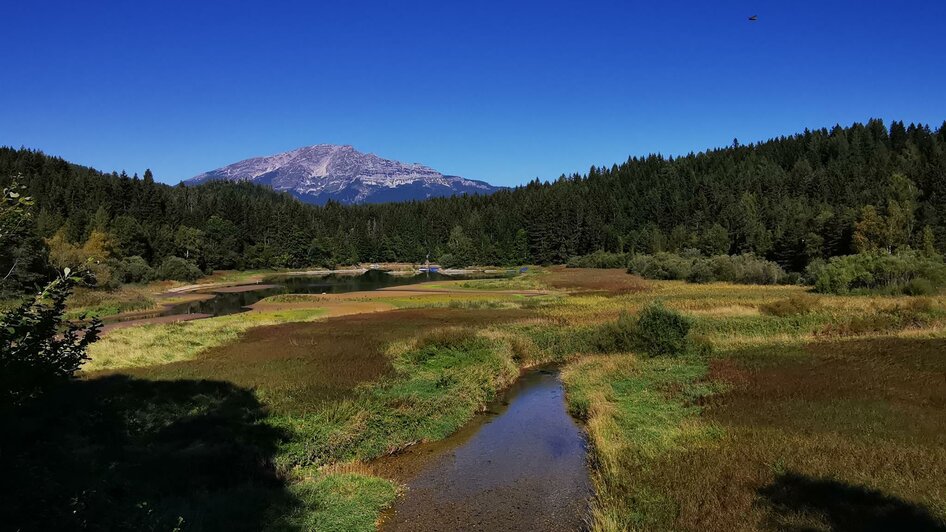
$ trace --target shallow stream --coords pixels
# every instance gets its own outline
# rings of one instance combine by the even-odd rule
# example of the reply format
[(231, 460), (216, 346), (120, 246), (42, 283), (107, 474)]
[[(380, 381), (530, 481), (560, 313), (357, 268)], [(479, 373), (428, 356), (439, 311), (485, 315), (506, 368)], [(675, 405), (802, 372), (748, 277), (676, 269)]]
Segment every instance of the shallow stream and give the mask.
[(587, 449), (584, 434), (567, 411), (563, 387), (557, 369), (544, 368), (527, 372), (481, 415), (457, 433), (442, 441), (418, 445), (398, 455), (384, 459), (377, 466), (380, 473), (406, 483), (408, 490), (387, 513), (383, 521), (383, 530), (505, 530), (576, 530), (583, 527), (592, 490), (586, 462)]

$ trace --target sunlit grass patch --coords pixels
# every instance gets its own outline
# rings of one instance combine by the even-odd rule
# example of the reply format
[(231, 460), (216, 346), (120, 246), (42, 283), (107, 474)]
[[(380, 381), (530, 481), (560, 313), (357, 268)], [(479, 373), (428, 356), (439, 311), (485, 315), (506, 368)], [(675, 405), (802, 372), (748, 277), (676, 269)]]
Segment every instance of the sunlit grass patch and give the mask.
[(497, 338), (482, 337), (469, 328), (449, 327), (432, 331), (415, 339), (394, 343), (388, 350), (394, 369), (392, 376), (361, 387), (351, 399), (341, 403), (333, 403), (304, 415), (276, 415), (274, 422), (296, 433), (280, 458), (283, 467), (309, 464), (322, 465), (341, 460), (366, 460), (387, 454), (417, 442), (442, 439), (462, 426), (501, 389), (508, 385), (518, 376), (519, 368), (510, 344)]
[(496, 291), (515, 290), (538, 290), (547, 289), (548, 287), (544, 282), (540, 273), (534, 273), (532, 274), (524, 274), (505, 278), (483, 279), (477, 279), (462, 281), (449, 285), (449, 288), (456, 288), (470, 290)]
[(310, 321), (318, 318), (324, 314), (324, 309), (306, 309), (265, 312), (249, 312), (199, 320), (161, 324), (151, 324), (115, 330), (102, 338), (89, 349), (90, 361), (83, 367), (86, 372), (145, 366), (191, 359), (203, 350), (232, 342), (248, 329), (252, 327), (291, 322)]
[(303, 478), (291, 486), (290, 493), (296, 498), (293, 506), (280, 515), (275, 515), (269, 530), (305, 530), (372, 531), (376, 530), (378, 514), (395, 500), (399, 490), (395, 483), (379, 477), (356, 473), (323, 473), (309, 469), (299, 475)]
[(258, 303), (264, 304), (285, 303), (313, 303), (322, 302), (328, 300), (324, 295), (318, 294), (276, 294), (262, 299)]
[(596, 530), (624, 530), (662, 526), (673, 513), (673, 502), (640, 480), (639, 473), (654, 458), (689, 445), (698, 445), (719, 435), (717, 427), (699, 420), (698, 400), (720, 389), (715, 384), (703, 382), (708, 369), (705, 359), (693, 357), (641, 359), (629, 354), (619, 355), (598, 355), (584, 358), (568, 365), (562, 375), (568, 391), (568, 405), (574, 414), (584, 419), (594, 451), (593, 481), (596, 488), (596, 496), (592, 506), (593, 526)]
[(744, 305), (734, 304), (736, 305), (717, 306), (700, 309), (692, 309), (687, 312), (695, 316), (718, 317), (752, 317), (760, 315), (760, 309), (754, 306), (748, 305)]
[(518, 308), (520, 296), (512, 296), (478, 295), (474, 293), (469, 295), (461, 294), (435, 295), (423, 295), (393, 298), (384, 298), (383, 301), (397, 308), (442, 308), (465, 309), (487, 309)]
[(763, 315), (733, 316), (699, 316), (694, 322), (694, 334), (706, 336), (722, 346), (734, 341), (746, 341), (751, 339), (764, 340), (779, 336), (790, 337), (801, 337), (807, 335), (812, 335), (832, 320), (832, 316), (822, 313), (814, 313), (805, 315), (782, 317)]
[(250, 270), (218, 270), (207, 276), (201, 278), (196, 281), (197, 284), (210, 283), (234, 283), (253, 282), (271, 276), (280, 274), (284, 270), (270, 269), (252, 269)]
[(461, 309), (533, 309), (556, 306), (561, 300), (560, 296), (529, 296), (517, 294), (499, 295), (478, 295), (474, 293), (462, 294), (453, 293), (442, 295), (432, 295), (428, 294), (404, 297), (390, 298), (386, 297), (377, 299), (398, 308), (438, 308)]

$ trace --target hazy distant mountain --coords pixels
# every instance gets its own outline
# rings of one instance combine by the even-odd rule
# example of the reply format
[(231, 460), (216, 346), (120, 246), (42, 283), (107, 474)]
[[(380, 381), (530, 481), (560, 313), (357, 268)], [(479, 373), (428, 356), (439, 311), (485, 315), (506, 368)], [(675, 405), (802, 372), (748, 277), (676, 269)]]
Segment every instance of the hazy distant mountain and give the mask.
[(197, 176), (184, 182), (191, 185), (214, 180), (247, 181), (269, 186), (278, 191), (287, 191), (308, 203), (323, 204), (330, 200), (348, 204), (398, 201), (464, 194), (489, 194), (500, 189), (485, 182), (444, 175), (429, 167), (415, 163), (407, 164), (360, 152), (349, 146), (320, 144), (266, 157), (251, 158)]

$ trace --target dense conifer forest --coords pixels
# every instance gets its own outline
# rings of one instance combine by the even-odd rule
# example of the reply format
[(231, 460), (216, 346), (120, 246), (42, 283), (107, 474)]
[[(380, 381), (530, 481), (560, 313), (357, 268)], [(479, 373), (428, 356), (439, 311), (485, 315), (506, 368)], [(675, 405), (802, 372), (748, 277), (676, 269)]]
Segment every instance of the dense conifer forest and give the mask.
[(149, 170), (141, 176), (102, 172), (28, 149), (0, 148), (0, 183), (7, 188), (15, 178), (33, 199), (34, 225), (1, 259), (6, 288), (35, 284), (49, 256), (109, 259), (133, 281), (135, 267), (157, 268), (171, 257), (179, 257), (205, 271), (213, 269), (324, 266), (365, 262), (438, 260), (446, 265), (555, 263), (596, 251), (647, 253), (696, 249), (707, 255), (750, 252), (774, 261), (790, 271), (800, 271), (812, 260), (874, 249), (941, 248), (946, 240), (946, 123), (938, 127), (871, 120), (864, 124), (815, 130), (745, 146), (734, 140), (731, 146), (679, 157), (637, 156), (609, 167), (592, 167), (586, 175), (564, 175), (553, 182), (536, 181), (487, 196), (467, 196), (388, 204), (316, 207), (254, 185), (216, 182), (193, 187), (158, 184)]

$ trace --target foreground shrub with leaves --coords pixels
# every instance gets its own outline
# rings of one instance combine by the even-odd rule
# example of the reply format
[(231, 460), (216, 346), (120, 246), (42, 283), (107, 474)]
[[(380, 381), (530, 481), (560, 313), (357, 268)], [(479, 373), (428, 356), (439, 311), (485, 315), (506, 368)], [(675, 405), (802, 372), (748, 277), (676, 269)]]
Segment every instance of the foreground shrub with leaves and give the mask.
[(70, 276), (67, 268), (66, 277), (52, 281), (43, 292), (5, 313), (0, 320), (0, 407), (16, 406), (37, 395), (59, 382), (72, 378), (81, 365), (87, 360), (86, 348), (97, 339), (101, 323), (95, 318), (90, 325), (69, 322), (63, 323), (66, 301), (78, 279)]

